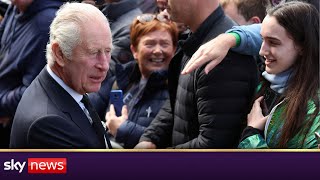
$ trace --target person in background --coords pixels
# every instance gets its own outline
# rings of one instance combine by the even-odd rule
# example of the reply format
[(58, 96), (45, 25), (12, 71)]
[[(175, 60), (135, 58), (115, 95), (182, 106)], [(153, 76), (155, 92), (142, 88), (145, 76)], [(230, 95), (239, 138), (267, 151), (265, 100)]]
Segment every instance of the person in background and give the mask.
[(243, 133), (239, 148), (311, 148), (318, 148), (318, 143), (314, 133), (320, 133), (320, 122), (319, 103), (320, 103), (319, 84), (319, 13), (312, 5), (301, 2), (288, 2), (277, 6), (267, 11), (267, 15), (262, 24), (261, 30), (261, 34), (263, 41), (260, 51), (260, 55), (264, 57), (266, 66), (265, 70), (262, 74), (263, 80), (257, 94), (257, 98), (248, 117), (248, 124)]
[(247, 25), (257, 23), (261, 23), (265, 16), (266, 12), (266, 8), (268, 0), (220, 0), (220, 3), (223, 8), (225, 13), (233, 20), (238, 24), (241, 25)]
[(163, 11), (167, 8), (168, 2), (168, 0), (156, 0), (158, 9), (159, 12)]
[[(185, 40), (188, 36), (191, 31), (190, 30), (184, 23), (179, 22), (175, 22), (177, 25), (179, 32), (179, 40)], [(168, 19), (170, 19), (170, 16), (166, 9), (168, 5), (168, 0), (156, 0), (157, 2), (158, 11), (155, 13), (158, 13), (162, 15), (163, 16), (167, 16)]]
[[(265, 0), (220, 0), (220, 3), (224, 10), (226, 14), (238, 24), (241, 25), (245, 25), (261, 23), (265, 16), (266, 12), (266, 7), (269, 1)], [(262, 57), (258, 55), (254, 56), (256, 60), (258, 67), (259, 71), (262, 72), (264, 71), (264, 61)]]
[[(131, 43), (131, 49), (136, 60), (136, 63), (134, 63), (130, 66), (129, 81), (126, 86), (121, 88), (124, 90), (124, 98), (123, 100), (126, 105), (122, 111), (122, 115), (120, 117), (116, 117), (113, 105), (110, 106), (110, 110), (106, 115), (106, 124), (110, 132), (115, 139), (117, 143), (122, 144), (124, 148), (133, 148), (138, 142), (146, 127), (148, 127), (151, 122), (157, 114), (164, 103), (169, 97), (167, 82), (167, 69), (176, 49), (178, 38), (178, 31), (175, 24), (161, 15), (144, 14), (137, 17), (133, 22), (130, 33)], [(112, 81), (120, 81), (115, 78), (109, 79)]]
[[(83, 0), (79, 2), (84, 3), (85, 3), (93, 5), (97, 7), (100, 5), (97, 5), (95, 0)], [(104, 3), (104, 0), (103, 1)]]
[(124, 64), (134, 60), (133, 56), (130, 49), (130, 28), (131, 22), (139, 15), (143, 13), (139, 8), (138, 4), (139, 0), (102, 0), (96, 1), (90, 0), (86, 0), (81, 3), (86, 3), (94, 5), (100, 9), (105, 15), (108, 19), (110, 24), (111, 29), (113, 38), (113, 44), (114, 48), (112, 52), (112, 60), (120, 64)]
[(137, 0), (105, 0), (105, 3), (99, 7), (103, 13), (108, 19), (110, 24), (113, 40), (113, 45), (114, 47), (112, 53), (112, 60), (118, 63), (124, 64), (131, 61), (134, 61), (130, 48), (130, 26), (132, 22), (137, 16), (142, 14), (142, 12), (139, 8)]
[(49, 26), (55, 16), (55, 14), (59, 7), (63, 4), (63, 0), (11, 0), (12, 4), (10, 5), (0, 26), (0, 110), (0, 147), (4, 148), (8, 148), (9, 144), (10, 131), (13, 118), (20, 100), (25, 90), (45, 65), (45, 48), (49, 38)]
[(257, 70), (256, 65), (252, 57), (248, 56), (244, 56), (230, 52), (226, 58), (226, 63), (221, 64), (217, 70), (205, 75), (202, 67), (191, 74), (184, 76), (180, 75), (181, 71), (194, 53), (201, 45), (232, 27), (235, 23), (225, 15), (217, 0), (169, 0), (167, 9), (173, 21), (181, 22), (189, 26), (192, 33), (186, 40), (179, 43), (179, 47), (169, 66), (169, 76), (168, 80), (170, 99), (164, 105), (156, 117), (146, 129), (140, 140), (136, 148), (164, 148), (168, 147), (175, 148), (233, 148), (237, 147), (245, 118), (249, 110), (250, 104), (257, 82)]
[(95, 7), (91, 5), (83, 3), (65, 3), (58, 12), (50, 27), (50, 39), (46, 50), (47, 64), (36, 78), (26, 90), (19, 104), (13, 121), (10, 144), (10, 148), (96, 148), (112, 148), (106, 132), (98, 116), (92, 107), (86, 93), (96, 92), (101, 88), (101, 83), (105, 78), (108, 70), (111, 57), (112, 43), (112, 36), (107, 18)]
[(157, 7), (156, 0), (137, 0), (138, 2), (139, 7), (143, 13), (153, 13), (157, 11)]
[(7, 9), (8, 9), (9, 4), (12, 2), (8, 0), (1, 0), (0, 3), (0, 22), (1, 22), (5, 14)]

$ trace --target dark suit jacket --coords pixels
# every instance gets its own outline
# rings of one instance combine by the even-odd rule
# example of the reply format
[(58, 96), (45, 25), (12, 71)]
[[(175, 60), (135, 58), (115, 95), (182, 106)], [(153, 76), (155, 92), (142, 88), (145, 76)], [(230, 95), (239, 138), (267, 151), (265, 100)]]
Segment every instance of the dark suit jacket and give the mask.
[(105, 148), (105, 145), (100, 143), (98, 138), (86, 115), (76, 101), (50, 76), (45, 67), (27, 89), (24, 94), (19, 104), (13, 121), (10, 144), (10, 148)]

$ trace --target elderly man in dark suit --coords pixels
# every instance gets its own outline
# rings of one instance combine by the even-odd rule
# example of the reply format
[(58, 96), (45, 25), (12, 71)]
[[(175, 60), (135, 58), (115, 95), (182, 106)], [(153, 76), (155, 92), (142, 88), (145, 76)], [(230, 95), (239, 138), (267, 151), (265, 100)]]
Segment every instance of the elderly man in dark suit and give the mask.
[(27, 89), (24, 94), (19, 104), (14, 118), (11, 135), (10, 148), (102, 148), (111, 147), (107, 134), (88, 99), (86, 93), (99, 91), (101, 83), (105, 78), (108, 70), (111, 57), (112, 41), (110, 28), (106, 17), (95, 7), (89, 4), (77, 3), (67, 3), (61, 7), (50, 27), (50, 40), (47, 46), (47, 65)]

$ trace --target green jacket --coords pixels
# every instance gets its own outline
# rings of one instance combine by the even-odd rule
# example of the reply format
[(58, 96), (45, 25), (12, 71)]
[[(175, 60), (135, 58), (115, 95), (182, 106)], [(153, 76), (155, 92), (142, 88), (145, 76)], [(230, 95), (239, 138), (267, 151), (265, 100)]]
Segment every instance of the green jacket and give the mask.
[[(283, 100), (271, 111), (270, 116), (267, 121), (264, 132), (265, 138), (261, 134), (256, 134), (248, 137), (240, 142), (238, 148), (246, 149), (263, 148), (276, 148), (279, 141), (280, 135), (284, 120), (281, 119), (281, 115), (285, 108), (286, 104)], [(296, 135), (291, 139), (290, 139), (288, 143), (287, 148), (292, 149), (296, 149), (301, 148), (305, 149), (310, 148), (317, 148), (318, 144), (317, 140), (315, 136), (315, 132), (320, 133), (320, 113), (318, 113), (309, 131), (308, 132), (305, 140), (301, 147), (301, 143), (304, 137), (300, 133)], [(308, 106), (308, 115), (312, 115), (315, 110), (315, 105), (313, 101), (309, 101)], [(310, 121), (310, 118), (307, 118), (305, 122)]]

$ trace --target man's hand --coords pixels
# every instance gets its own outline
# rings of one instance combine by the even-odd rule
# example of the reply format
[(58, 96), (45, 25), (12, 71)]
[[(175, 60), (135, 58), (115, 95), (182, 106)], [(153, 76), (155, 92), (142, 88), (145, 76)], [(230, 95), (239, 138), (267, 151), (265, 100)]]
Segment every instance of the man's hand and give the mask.
[(186, 65), (181, 73), (182, 74), (187, 74), (198, 68), (204, 64), (210, 61), (212, 61), (210, 63), (206, 65), (205, 70), (206, 74), (216, 66), (224, 59), (228, 52), (230, 48), (234, 47), (236, 44), (236, 39), (233, 35), (227, 34), (220, 34), (220, 35), (208, 42), (202, 45), (193, 55)]

